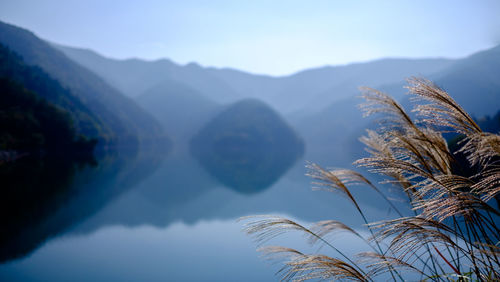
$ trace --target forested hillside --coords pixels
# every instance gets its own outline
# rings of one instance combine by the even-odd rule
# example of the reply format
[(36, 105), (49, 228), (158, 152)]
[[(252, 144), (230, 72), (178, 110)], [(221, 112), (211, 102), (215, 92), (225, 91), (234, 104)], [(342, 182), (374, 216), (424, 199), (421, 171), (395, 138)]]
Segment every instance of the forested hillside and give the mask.
[[(94, 114), (101, 124), (97, 133), (91, 137), (98, 137), (101, 141), (101, 145), (137, 148), (141, 141), (146, 141), (162, 139), (167, 142), (161, 127), (155, 119), (141, 108), (134, 102), (109, 85), (92, 72), (69, 59), (61, 52), (55, 49), (47, 43), (28, 31), (5, 23), (0, 23), (0, 42), (21, 56), (26, 64), (38, 66), (55, 79), (59, 81), (63, 88), (68, 90), (78, 98), (84, 106)], [(50, 102), (57, 102), (49, 99)]]
[(38, 152), (42, 151), (51, 153), (62, 152), (66, 155), (73, 153), (91, 153), (97, 141), (94, 137), (99, 136), (102, 125), (96, 117), (75, 97), (68, 90), (63, 88), (59, 83), (39, 68), (25, 65), (20, 57), (0, 44), (0, 129), (0, 150), (11, 150), (21, 152)]

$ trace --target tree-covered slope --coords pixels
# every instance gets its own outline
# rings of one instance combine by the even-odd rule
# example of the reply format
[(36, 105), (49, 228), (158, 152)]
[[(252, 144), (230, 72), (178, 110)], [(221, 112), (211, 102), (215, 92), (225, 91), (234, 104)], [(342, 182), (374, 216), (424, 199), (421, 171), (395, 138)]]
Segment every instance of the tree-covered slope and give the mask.
[[(100, 119), (93, 113), (74, 95), (67, 89), (63, 88), (59, 82), (54, 79), (39, 67), (26, 65), (20, 56), (13, 52), (0, 43), (0, 77), (4, 79), (4, 89), (1, 94), (4, 102), (3, 106), (7, 106), (14, 99), (18, 99), (5, 89), (20, 93), (29, 91), (34, 93), (27, 96), (33, 96), (34, 98), (27, 98), (26, 103), (34, 99), (50, 101), (51, 105), (55, 105), (60, 109), (64, 109), (71, 119), (75, 130), (78, 134), (82, 134), (89, 137), (97, 137), (105, 134), (107, 129)], [(25, 87), (25, 91), (20, 89)], [(18, 87), (14, 86), (17, 82)], [(20, 95), (19, 99), (24, 97)]]
[[(95, 74), (66, 57), (63, 53), (55, 49), (47, 43), (28, 31), (5, 23), (0, 23), (0, 42), (23, 57), (24, 61), (29, 65), (37, 65), (55, 79), (59, 81), (63, 87), (71, 91), (102, 123), (98, 137), (108, 145), (116, 145), (136, 147), (141, 141), (162, 137), (163, 133), (161, 127), (156, 120), (131, 100), (110, 86)], [(50, 102), (55, 102), (49, 99)]]
[[(95, 140), (88, 140), (85, 136), (77, 134), (73, 126), (73, 120), (68, 112), (49, 103), (38, 95), (33, 92), (29, 91), (22, 85), (4, 76), (0, 76), (0, 151), (14, 151), (21, 154), (28, 153), (46, 153), (62, 155), (67, 157), (75, 154), (82, 155), (91, 155), (95, 144)], [(0, 158), (0, 165), (2, 161)]]

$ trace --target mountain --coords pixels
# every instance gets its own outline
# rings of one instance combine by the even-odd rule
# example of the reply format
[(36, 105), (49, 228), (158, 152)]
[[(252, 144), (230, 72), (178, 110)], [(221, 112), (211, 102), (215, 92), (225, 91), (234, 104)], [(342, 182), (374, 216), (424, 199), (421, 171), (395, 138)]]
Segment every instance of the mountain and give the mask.
[(130, 97), (136, 97), (153, 87), (168, 80), (186, 84), (195, 90), (218, 102), (228, 102), (235, 101), (239, 96), (235, 91), (224, 82), (207, 72), (197, 64), (192, 63), (185, 66), (181, 66), (169, 60), (165, 59), (150, 61), (135, 59), (119, 60), (106, 58), (90, 50), (69, 47), (53, 44), (54, 47), (60, 50), (73, 60), (104, 78), (109, 84), (115, 87)]
[(69, 152), (86, 154), (93, 150), (96, 140), (88, 140), (88, 136), (97, 136), (103, 134), (101, 130), (103, 124), (69, 91), (63, 87), (40, 68), (26, 65), (19, 56), (0, 43), (0, 123), (2, 130), (0, 134), (0, 150), (12, 150), (25, 153), (30, 152), (35, 153), (41, 151), (53, 153), (63, 152), (67, 156)]
[[(498, 78), (500, 75), (500, 44), (498, 46), (476, 53), (462, 59), (455, 60), (455, 62), (445, 69), (426, 78), (432, 81), (449, 93), (462, 107), (475, 117), (480, 118), (486, 115), (494, 115), (500, 108), (500, 82)], [(405, 82), (383, 85), (378, 89), (397, 97), (406, 108), (410, 109), (412, 105), (408, 96), (402, 94), (408, 91), (404, 90)]]
[[(364, 129), (370, 127), (372, 119), (362, 119), (362, 113), (357, 106), (364, 100), (352, 97), (330, 103), (321, 111), (292, 119), (292, 123), (305, 139), (308, 147), (315, 152), (309, 152), (308, 158), (312, 160), (324, 159), (342, 163), (354, 161), (362, 150), (362, 144), (356, 140), (364, 133)], [(475, 117), (480, 118), (486, 115), (494, 115), (500, 108), (500, 82), (498, 78), (500, 74), (500, 45), (493, 48), (474, 54), (465, 58), (456, 60), (440, 71), (426, 77), (443, 88), (462, 106)], [(366, 85), (389, 94), (399, 100), (407, 111), (411, 111), (413, 105), (410, 101), (410, 96), (404, 95), (407, 91), (404, 87), (407, 82), (401, 81), (378, 86)]]
[(357, 159), (363, 151), (361, 144), (357, 139), (363, 135), (369, 121), (362, 118), (362, 113), (357, 106), (362, 100), (356, 97), (352, 97), (337, 101), (328, 106), (322, 111), (302, 117), (291, 119), (291, 124), (303, 137), (307, 146), (307, 150), (305, 155), (305, 159), (320, 164), (337, 167), (343, 167), (347, 166)]
[(252, 97), (261, 99), (286, 114), (298, 112), (310, 112), (322, 110), (326, 105), (358, 94), (358, 87), (364, 85), (374, 87), (403, 80), (407, 77), (413, 75), (429, 75), (441, 71), (452, 63), (452, 60), (442, 59), (383, 59), (364, 63), (355, 63), (342, 66), (329, 66), (305, 70), (289, 76), (279, 77), (273, 77), (258, 75), (254, 75), (230, 69), (208, 69), (211, 73), (220, 78), (246, 97)]
[(26, 30), (4, 23), (0, 21), (0, 43), (22, 56), (26, 64), (40, 67), (52, 77), (60, 82), (62, 86), (70, 91), (100, 120), (103, 126), (97, 135), (88, 137), (98, 137), (103, 145), (114, 146), (118, 145), (136, 148), (140, 142), (161, 138), (165, 140), (162, 128), (152, 116), (141, 108), (131, 99), (123, 95), (117, 90), (109, 85), (98, 76), (92, 72), (69, 59), (64, 54)]
[[(89, 50), (66, 47), (57, 45), (59, 49), (79, 63), (98, 73), (118, 88), (128, 90), (128, 95), (135, 97), (138, 102), (158, 119), (162, 121), (168, 132), (172, 131), (173, 135), (181, 134), (183, 139), (207, 120), (205, 113), (197, 116), (198, 111), (203, 112), (208, 99), (220, 104), (236, 101), (243, 98), (254, 98), (263, 101), (282, 114), (305, 139), (309, 150), (316, 150), (318, 154), (311, 154), (313, 158), (326, 156), (319, 151), (326, 149), (332, 153), (332, 148), (345, 146), (331, 145), (344, 136), (357, 134), (364, 123), (355, 105), (362, 101), (352, 98), (359, 94), (358, 87), (364, 85), (372, 87), (380, 87), (387, 85), (402, 84), (405, 78), (414, 75), (434, 75), (453, 65), (454, 60), (440, 59), (384, 59), (363, 63), (358, 63), (341, 66), (329, 66), (302, 71), (292, 75), (278, 77), (252, 74), (230, 68), (204, 68), (194, 64), (182, 66), (167, 60), (147, 61), (135, 59), (127, 60), (119, 60), (109, 59)], [(201, 88), (199, 83), (200, 77), (204, 77), (205, 84)], [(180, 107), (185, 107), (190, 114), (189, 118), (185, 117), (186, 113)], [(227, 93), (227, 99), (222, 98), (220, 93)], [(342, 155), (350, 152), (339, 149)], [(197, 125), (190, 127), (191, 122)]]
[[(233, 91), (233, 100), (244, 98), (256, 98), (268, 104), (284, 116), (287, 120), (303, 137), (308, 145), (307, 159), (334, 159), (344, 164), (353, 151), (358, 151), (360, 145), (355, 139), (364, 133), (363, 129), (368, 126), (370, 120), (362, 119), (362, 114), (356, 106), (363, 101), (354, 97), (359, 95), (358, 86), (366, 86), (382, 90), (394, 96), (408, 108), (410, 106), (405, 99), (405, 77), (420, 76), (431, 79), (448, 91), (461, 104), (476, 117), (494, 114), (500, 107), (498, 78), (499, 56), (499, 46), (462, 59), (400, 59), (392, 58), (340, 66), (328, 66), (302, 71), (292, 75), (278, 77), (252, 74), (230, 68), (203, 68), (197, 65), (182, 66), (169, 61), (169, 71), (163, 71), (164, 80), (175, 81), (197, 91), (203, 97), (222, 103), (216, 96), (218, 91), (198, 89), (191, 84), (188, 69), (195, 69), (197, 73), (206, 75)], [(61, 47), (68, 53), (77, 51), (87, 55), (76, 59), (93, 69), (98, 69), (97, 65), (87, 58), (91, 51)], [(149, 61), (133, 60), (145, 68), (152, 68), (164, 61)], [(184, 73), (182, 81), (172, 77), (171, 72)], [(115, 64), (126, 67), (128, 61), (111, 60)], [(110, 60), (93, 53), (102, 63)], [(104, 76), (107, 70), (100, 68)], [(316, 150), (314, 154), (309, 154), (312, 150)]]
[(500, 108), (500, 45), (493, 48), (480, 52), (474, 54), (458, 61), (447, 69), (430, 79), (442, 87), (461, 105), (470, 113), (478, 117), (495, 114)]
[[(0, 151), (13, 151), (19, 154), (34, 153), (45, 152), (43, 153), (62, 154), (65, 156), (76, 154), (91, 156), (96, 140), (88, 140), (84, 135), (77, 136), (73, 127), (72, 120), (67, 112), (56, 107), (40, 97), (36, 94), (27, 90), (22, 85), (4, 77), (0, 77), (0, 116), (0, 127), (2, 130), (0, 133)], [(0, 164), (4, 161), (0, 157)]]
[(252, 74), (237, 70), (226, 68), (205, 68), (193, 63), (182, 66), (165, 59), (153, 61), (148, 61), (136, 59), (118, 60), (106, 58), (90, 50), (67, 47), (54, 44), (55, 47), (62, 51), (69, 57), (103, 77), (112, 85), (132, 97), (136, 97), (148, 89), (165, 80), (175, 81), (190, 86), (208, 98), (220, 103), (234, 102), (242, 98), (254, 98), (264, 101), (282, 113), (287, 114), (303, 111), (304, 106), (309, 111), (317, 111), (334, 101), (355, 95), (360, 85), (370, 85), (376, 87), (380, 85), (402, 81), (408, 76), (419, 74), (427, 76), (440, 71), (451, 64), (453, 60), (439, 59), (386, 59), (363, 63), (358, 63), (341, 66), (330, 66), (306, 70), (292, 75), (277, 77)]
[(209, 120), (218, 112), (221, 107), (219, 104), (207, 98), (198, 91), (182, 83), (170, 80), (165, 80), (161, 83), (152, 87), (137, 97), (136, 100), (143, 108), (147, 110), (158, 120), (173, 139), (179, 145), (186, 142)]
[(263, 190), (273, 183), (302, 155), (304, 148), (303, 142), (277, 113), (263, 102), (253, 99), (245, 99), (229, 106), (207, 123), (191, 141), (190, 146), (193, 155), (208, 172), (226, 186), (244, 193), (253, 193)]

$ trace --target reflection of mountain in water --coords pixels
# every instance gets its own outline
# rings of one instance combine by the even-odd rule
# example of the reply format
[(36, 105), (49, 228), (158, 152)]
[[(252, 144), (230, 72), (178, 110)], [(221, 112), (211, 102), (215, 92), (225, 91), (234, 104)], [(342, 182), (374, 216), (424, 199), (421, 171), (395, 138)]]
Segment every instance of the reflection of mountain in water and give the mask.
[[(309, 179), (304, 176), (304, 169), (300, 161), (285, 174), (274, 176), (281, 179), (271, 187), (254, 194), (243, 193), (222, 187), (185, 149), (169, 153), (165, 160), (158, 158), (159, 152), (134, 157), (130, 156), (110, 156), (100, 160), (97, 166), (80, 168), (69, 164), (44, 164), (28, 174), (25, 169), (23, 174), (10, 173), (15, 178), (8, 181), (19, 183), (21, 177), (32, 180), (24, 188), (16, 191), (6, 189), (1, 191), (14, 191), (15, 197), (4, 193), (0, 194), (0, 203), (3, 209), (0, 216), (1, 230), (10, 230), (1, 234), (0, 249), (0, 261), (6, 261), (25, 256), (35, 250), (45, 242), (63, 235), (68, 236), (89, 234), (107, 226), (118, 225), (133, 227), (148, 225), (164, 228), (175, 222), (196, 223), (209, 220), (232, 219), (251, 214), (281, 213), (311, 221), (321, 220), (333, 214), (335, 219), (355, 224), (361, 222), (351, 204), (340, 197), (322, 192), (311, 192)], [(375, 217), (381, 213), (385, 214), (386, 208), (378, 201), (364, 211)], [(357, 189), (353, 193), (372, 200), (378, 196), (366, 189)], [(10, 209), (3, 204), (11, 202)]]
[[(97, 213), (84, 221), (72, 230), (73, 234), (88, 234), (107, 226), (114, 226), (118, 225), (130, 227), (153, 226), (160, 228), (165, 228), (176, 222), (194, 224), (205, 221), (232, 220), (239, 217), (255, 214), (283, 214), (309, 221), (322, 220), (332, 215), (337, 220), (350, 223), (354, 226), (363, 222), (350, 202), (345, 199), (334, 194), (322, 191), (312, 192), (309, 178), (304, 175), (303, 160), (297, 161), (293, 167), (279, 177), (278, 181), (267, 189), (255, 194), (243, 193), (224, 187), (219, 183), (194, 159), (185, 150), (168, 156), (159, 168), (149, 177), (132, 189), (120, 195)], [(388, 211), (385, 203), (371, 190), (366, 187), (358, 187), (353, 192), (359, 200), (367, 200), (364, 211), (375, 219), (385, 217)]]
[(283, 173), (287, 171), (304, 151), (304, 146), (302, 142), (289, 126), (284, 122), (280, 116), (265, 104), (257, 100), (249, 99), (235, 103), (227, 108), (209, 122), (191, 141), (191, 152), (195, 157), (208, 172), (223, 184), (239, 192), (246, 193), (253, 193), (261, 191), (273, 184)]
[(114, 154), (103, 157), (97, 163), (92, 165), (75, 163), (67, 160), (57, 159), (47, 157), (43, 159), (33, 158), (24, 158), (10, 165), (0, 166), (0, 176), (2, 180), (2, 188), (0, 192), (0, 251), (0, 262), (24, 256), (37, 248), (46, 240), (64, 233), (75, 226), (83, 220), (90, 217), (130, 188), (134, 186), (157, 168), (163, 157), (158, 151), (153, 155), (141, 155), (135, 156)]

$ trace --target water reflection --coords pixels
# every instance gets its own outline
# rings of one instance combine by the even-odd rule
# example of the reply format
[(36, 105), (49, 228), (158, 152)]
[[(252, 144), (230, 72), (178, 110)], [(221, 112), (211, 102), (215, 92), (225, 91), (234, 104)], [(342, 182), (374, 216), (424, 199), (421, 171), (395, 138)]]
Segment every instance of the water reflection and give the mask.
[[(71, 166), (63, 163), (43, 166), (27, 175), (26, 170), (17, 174), (10, 173), (14, 180), (24, 178), (27, 183), (23, 193), (1, 197), (1, 201), (8, 202), (7, 198), (13, 199), (12, 210), (19, 214), (9, 219), (7, 211), (3, 210), (1, 219), (8, 233), (3, 233), (0, 248), (2, 262), (0, 266), (0, 280), (35, 280), (39, 277), (49, 280), (103, 280), (107, 281), (118, 280), (204, 280), (203, 278), (223, 279), (226, 272), (229, 280), (275, 280), (273, 274), (276, 269), (268, 267), (255, 252), (255, 245), (241, 231), (241, 224), (234, 219), (245, 215), (278, 213), (308, 221), (335, 219), (346, 222), (353, 226), (362, 226), (362, 221), (348, 201), (325, 192), (311, 192), (310, 181), (304, 174), (303, 160), (299, 160), (287, 171), (275, 176), (279, 180), (257, 193), (243, 193), (235, 189), (228, 189), (191, 155), (188, 148), (178, 147), (163, 160), (157, 152), (134, 156), (114, 155), (101, 158), (95, 166)], [(374, 220), (385, 216), (386, 208), (375, 200), (373, 205), (364, 206), (365, 213)], [(369, 199), (375, 199), (376, 195), (360, 188), (359, 193)], [(304, 242), (301, 236), (297, 241)]]
[[(40, 225), (44, 218), (50, 217), (74, 192), (67, 188), (73, 181), (75, 171), (83, 168), (68, 160), (48, 158), (41, 159), (37, 158), (23, 158), (9, 165), (0, 166), (0, 176), (2, 180), (2, 187), (0, 199), (0, 221), (1, 225), (0, 242), (0, 261), (23, 255), (30, 251), (37, 242), (50, 235), (46, 232), (37, 236), (33, 230), (35, 226)], [(33, 239), (34, 235), (40, 238)]]
[(196, 155), (199, 162), (207, 172), (225, 186), (239, 193), (250, 194), (261, 192), (268, 188), (278, 180), (286, 171), (292, 167), (297, 159), (297, 155), (293, 152), (287, 153), (278, 151), (271, 148), (262, 147), (257, 150), (249, 150), (238, 148), (227, 148), (227, 144), (219, 144), (222, 143), (233, 143), (234, 141), (224, 140), (214, 145), (213, 150), (202, 153)]
[(159, 164), (161, 160), (160, 155), (138, 157), (134, 154), (130, 155), (115, 152), (102, 156), (98, 161), (86, 162), (76, 162), (67, 159), (55, 158), (49, 156), (42, 158), (24, 158), (11, 164), (0, 167), (0, 174), (2, 181), (2, 186), (0, 198), (0, 224), (2, 231), (0, 237), (0, 262), (22, 257), (33, 251), (46, 240), (66, 232), (83, 220), (93, 215), (115, 198), (135, 185), (153, 171)]
[[(325, 192), (312, 192), (310, 186), (310, 179), (304, 175), (304, 160), (299, 160), (274, 184), (258, 193), (250, 194), (227, 188), (208, 173), (188, 152), (184, 151), (171, 154), (153, 174), (139, 183), (136, 187), (121, 195), (111, 202), (98, 213), (78, 225), (79, 226), (71, 231), (80, 234), (88, 234), (110, 225), (118, 225), (136, 227), (147, 225), (165, 228), (176, 222), (181, 222), (193, 224), (206, 220), (234, 220), (239, 217), (254, 214), (283, 213), (311, 221), (333, 218), (345, 221), (354, 225), (363, 223), (350, 203), (341, 197)], [(378, 201), (366, 207), (366, 213), (375, 216), (386, 216), (386, 207)], [(353, 192), (372, 199), (377, 196), (369, 190), (361, 190)]]

